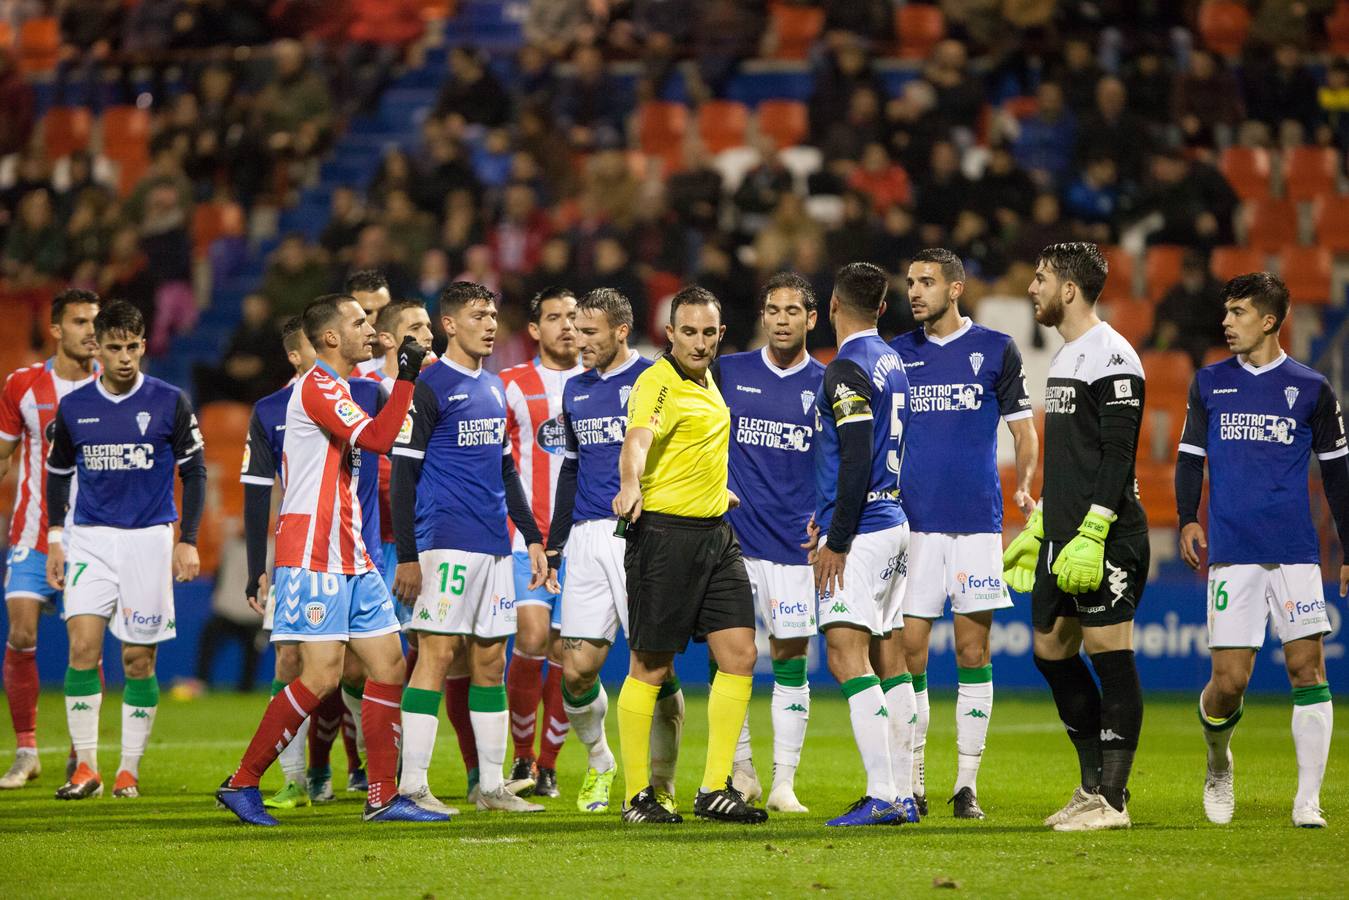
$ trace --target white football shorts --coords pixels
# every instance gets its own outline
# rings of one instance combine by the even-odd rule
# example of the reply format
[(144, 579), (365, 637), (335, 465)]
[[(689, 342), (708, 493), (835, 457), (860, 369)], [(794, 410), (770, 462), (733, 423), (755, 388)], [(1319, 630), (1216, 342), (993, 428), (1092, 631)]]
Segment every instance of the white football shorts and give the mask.
[(67, 529), (66, 571), (64, 618), (82, 615), (95, 615), (108, 619), (111, 633), (124, 643), (149, 645), (169, 640), (176, 636), (172, 567), (174, 529), (172, 523), (137, 529), (126, 529), (104, 526), (72, 525)]
[(908, 522), (887, 529), (858, 535), (854, 538), (845, 565), (842, 590), (832, 594), (821, 594), (818, 598), (818, 618), (821, 631), (832, 625), (847, 624), (869, 630), (875, 636), (885, 636), (895, 629), (903, 627), (902, 608), (907, 578), (907, 555), (909, 539)]
[(810, 637), (818, 633), (813, 568), (808, 565), (791, 565), (756, 559), (743, 558), (759, 618), (764, 623), (770, 637), (781, 640)]
[(616, 519), (600, 519), (574, 524), (564, 550), (567, 578), (563, 585), (561, 627), (561, 637), (613, 643), (620, 627), (626, 636), (628, 631), (628, 600), (624, 559), (627, 541), (613, 534)]
[(419, 554), (422, 576), (422, 588), (404, 630), (473, 636), (488, 639), (506, 638), (515, 634), (517, 621), (515, 606), (513, 560), (510, 553), (501, 556), (458, 550), (426, 550)]
[(1210, 567), (1208, 578), (1208, 628), (1210, 649), (1241, 648), (1259, 648), (1263, 646), (1268, 623), (1272, 621), (1274, 633), (1281, 643), (1328, 633), (1330, 628), (1320, 569), (1317, 564), (1219, 564)]
[(941, 618), (949, 598), (953, 614), (968, 614), (1011, 607), (1013, 603), (1002, 577), (1002, 536), (994, 533), (933, 533), (913, 532), (909, 546), (909, 576), (904, 601), (904, 615), (933, 620)]

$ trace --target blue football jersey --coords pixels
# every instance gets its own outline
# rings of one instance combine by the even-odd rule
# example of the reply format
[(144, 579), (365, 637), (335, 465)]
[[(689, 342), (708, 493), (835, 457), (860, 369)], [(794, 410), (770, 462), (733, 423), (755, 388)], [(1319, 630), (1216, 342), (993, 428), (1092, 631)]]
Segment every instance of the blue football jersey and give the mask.
[(852, 335), (842, 343), (834, 360), (825, 369), (822, 390), (817, 400), (818, 421), (815, 454), (816, 489), (817, 493), (815, 519), (822, 533), (827, 533), (833, 520), (839, 474), (839, 427), (856, 421), (872, 422), (872, 451), (867, 493), (856, 534), (880, 531), (906, 522), (906, 515), (900, 504), (899, 482), (908, 414), (908, 384), (900, 358), (872, 328)]
[(256, 402), (251, 416), (249, 433), (246, 440), (240, 478), (241, 483), (269, 486), (282, 477), (281, 467), (285, 433), (286, 413), (294, 385), (290, 384)]
[(1311, 514), (1308, 484), (1310, 455), (1326, 461), (1349, 454), (1339, 402), (1325, 376), (1283, 355), (1278, 361), (1258, 368), (1234, 358), (1198, 370), (1190, 388), (1186, 420), (1179, 451), (1207, 458), (1210, 485), (1208, 538), (1210, 563), (1270, 565), (1319, 562), (1319, 545)]
[(444, 358), (423, 370), (417, 381), (409, 417), (395, 443), (393, 454), (423, 460), (416, 496), (415, 531), (418, 550), (451, 549), (502, 556), (511, 554), (502, 458), (511, 454), (506, 432), (506, 411), (503, 384), (498, 376), (482, 368), (473, 372)]
[(930, 337), (921, 327), (894, 339), (890, 344), (903, 361), (909, 385), (909, 422), (900, 482), (903, 506), (914, 531), (933, 533), (1002, 533), (1003, 502), (997, 464), (997, 433), (1000, 419), (1009, 421), (1032, 417), (1031, 403), (1026, 390), (1021, 355), (1009, 335), (979, 326), (966, 319), (958, 330), (945, 338)]
[(156, 378), (142, 375), (128, 393), (116, 396), (107, 391), (99, 378), (65, 396), (58, 409), (47, 465), (49, 472), (76, 475), (78, 486), (73, 517), (74, 524), (134, 529), (174, 522), (178, 517), (174, 496), (174, 466), (187, 464), (202, 453), (203, 441), (192, 407), (181, 390)]
[(606, 374), (589, 368), (567, 380), (563, 390), (562, 411), (566, 459), (577, 459), (577, 481), (572, 522), (580, 522), (613, 518), (612, 502), (619, 490), (618, 462), (626, 431), (628, 397), (638, 376), (653, 363), (632, 351), (628, 360)]
[(730, 410), (732, 431), (729, 452), (729, 487), (741, 504), (728, 515), (746, 557), (783, 564), (806, 565), (806, 552), (799, 545), (807, 539), (807, 525), (814, 510), (814, 461), (812, 457), (816, 426), (815, 406), (826, 366), (810, 357), (786, 371), (773, 366), (766, 349), (727, 355), (717, 360), (714, 377)]
[[(379, 454), (353, 447), (353, 477), (357, 502), (361, 510), (362, 522), (362, 539), (367, 548), (379, 548), (381, 544), (381, 523), (379, 497)], [(352, 378), (349, 382), (349, 389), (353, 400), (371, 417), (376, 416), (383, 407), (385, 399), (384, 390), (379, 381), (367, 378)], [(383, 555), (371, 552), (377, 564), (382, 563)]]

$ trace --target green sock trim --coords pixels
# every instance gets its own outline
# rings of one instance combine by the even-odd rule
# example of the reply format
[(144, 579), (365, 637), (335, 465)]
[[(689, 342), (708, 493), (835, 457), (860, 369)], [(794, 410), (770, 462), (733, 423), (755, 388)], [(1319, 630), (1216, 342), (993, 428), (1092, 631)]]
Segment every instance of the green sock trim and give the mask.
[(69, 696), (87, 696), (101, 693), (102, 687), (97, 669), (79, 670), (67, 667), (64, 684), (64, 695)]
[(914, 688), (915, 692), (927, 692), (927, 676), (925, 672), (914, 674), (913, 679)]
[(287, 682), (275, 679), (271, 682), (270, 691), (270, 696), (274, 697), (282, 691), (287, 686)]
[(891, 689), (902, 684), (913, 682), (913, 675), (906, 673), (901, 675), (881, 680), (880, 683), (883, 692), (887, 693)]
[(772, 660), (772, 667), (774, 678), (777, 683), (786, 687), (801, 687), (806, 685), (807, 681), (806, 665), (807, 661), (805, 657), (798, 657), (782, 660)]
[(490, 713), (505, 712), (508, 708), (507, 694), (505, 684), (487, 687), (470, 685), (468, 695), (468, 707), (471, 712), (486, 712)]
[(159, 699), (159, 686), (157, 677), (153, 676), (146, 678), (127, 678), (123, 695), (123, 702), (127, 705), (138, 707), (153, 707), (158, 705)]
[(565, 703), (576, 708), (587, 706), (595, 702), (599, 695), (601, 685), (598, 678), (588, 690), (578, 697), (572, 696), (568, 691), (564, 682), (562, 689), (562, 695)]
[(1317, 685), (1293, 688), (1293, 705), (1302, 706), (1331, 702), (1331, 695), (1328, 683), (1324, 682)]
[(879, 678), (874, 675), (869, 675), (865, 676), (860, 676), (846, 681), (840, 686), (844, 697), (849, 699), (855, 695), (881, 683)]
[(363, 686), (358, 687), (350, 685), (344, 682), (340, 682), (341, 691), (352, 697), (359, 699), (363, 699)]
[(1214, 719), (1205, 714), (1201, 705), (1196, 709), (1199, 720), (1204, 729), (1211, 732), (1219, 732), (1231, 729), (1239, 722), (1244, 713), (1244, 704), (1225, 719)]
[(671, 696), (681, 691), (681, 683), (677, 676), (671, 676), (671, 678), (663, 683), (660, 687), (657, 697), (658, 702)]
[(433, 716), (438, 716), (442, 693), (437, 691), (407, 687), (404, 691), (401, 704), (402, 711)]
[(958, 683), (965, 684), (980, 684), (992, 682), (992, 664), (980, 667), (974, 668), (957, 667)]

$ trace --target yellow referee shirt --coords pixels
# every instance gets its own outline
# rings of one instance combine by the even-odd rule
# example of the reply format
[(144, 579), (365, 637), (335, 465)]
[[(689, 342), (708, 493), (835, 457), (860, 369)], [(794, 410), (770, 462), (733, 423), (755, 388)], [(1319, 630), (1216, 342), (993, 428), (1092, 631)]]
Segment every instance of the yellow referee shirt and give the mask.
[(728, 481), (730, 412), (709, 372), (704, 386), (685, 375), (668, 352), (637, 378), (628, 401), (628, 428), (648, 428), (654, 435), (641, 482), (644, 511), (697, 518), (714, 518), (726, 513), (728, 506)]

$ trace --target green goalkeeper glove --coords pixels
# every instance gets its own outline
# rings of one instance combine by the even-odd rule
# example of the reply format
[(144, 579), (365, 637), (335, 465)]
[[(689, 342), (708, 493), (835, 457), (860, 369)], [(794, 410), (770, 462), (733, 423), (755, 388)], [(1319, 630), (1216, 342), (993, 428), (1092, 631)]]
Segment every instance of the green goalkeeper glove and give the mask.
[(1042, 514), (1038, 508), (1032, 512), (1025, 528), (1010, 542), (1003, 555), (1004, 580), (1011, 589), (1023, 593), (1029, 592), (1034, 586), (1035, 570), (1043, 537)]
[(1095, 512), (1088, 512), (1078, 529), (1078, 534), (1062, 549), (1054, 563), (1052, 571), (1057, 577), (1058, 587), (1066, 593), (1079, 594), (1095, 590), (1099, 587), (1103, 577), (1104, 553), (1104, 542), (1115, 516), (1107, 517)]

